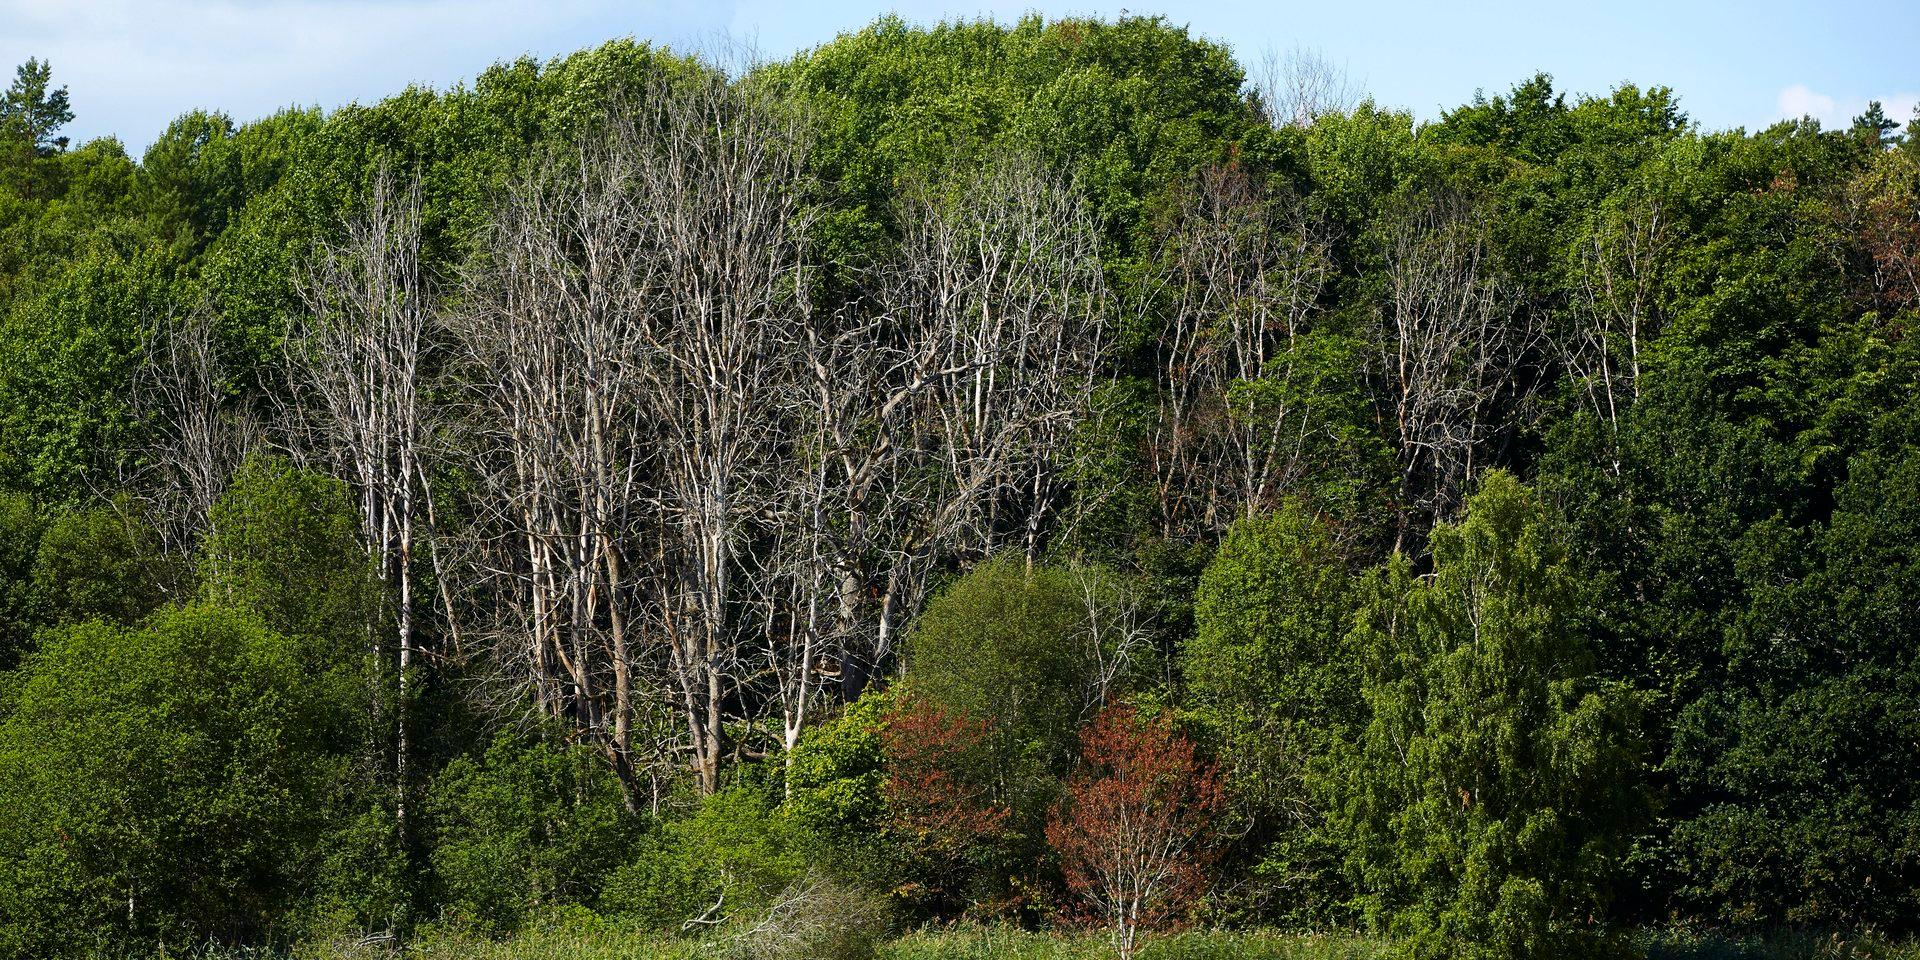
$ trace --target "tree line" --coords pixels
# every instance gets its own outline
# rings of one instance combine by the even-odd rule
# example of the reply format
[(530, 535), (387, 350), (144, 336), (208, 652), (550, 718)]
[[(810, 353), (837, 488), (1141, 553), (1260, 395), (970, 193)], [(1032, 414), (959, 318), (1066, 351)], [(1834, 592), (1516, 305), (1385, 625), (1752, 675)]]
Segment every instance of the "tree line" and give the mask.
[(1920, 148), (1875, 106), (1846, 129), (1701, 130), (1661, 86), (1569, 97), (1542, 74), (1425, 123), (1357, 96), (1327, 64), (1298, 52), (1249, 75), (1227, 50), (1154, 17), (911, 26), (889, 18), (786, 61), (735, 68), (624, 40), (553, 61), (500, 63), (466, 86), (237, 124), (219, 112), (186, 113), (136, 161), (110, 137), (75, 146), (57, 135), (75, 107), (40, 60), (22, 65), (0, 106), (0, 792), (0, 956), (386, 935), (448, 925), (499, 935), (571, 910), (677, 934), (831, 954), (851, 931), (966, 919), (1108, 929), (1123, 956), (1151, 929), (1196, 924), (1380, 930), (1418, 957), (1621, 955), (1636, 925), (1909, 931), (1920, 889), (1915, 790), (1916, 359), (1905, 330), (1920, 303)]

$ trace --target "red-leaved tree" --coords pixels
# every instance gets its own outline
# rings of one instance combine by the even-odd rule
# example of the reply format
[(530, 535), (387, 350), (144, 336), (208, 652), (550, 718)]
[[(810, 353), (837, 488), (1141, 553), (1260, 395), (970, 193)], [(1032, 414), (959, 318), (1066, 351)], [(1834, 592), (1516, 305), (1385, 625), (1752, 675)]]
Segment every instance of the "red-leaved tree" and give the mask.
[(1218, 768), (1198, 755), (1196, 747), (1163, 716), (1144, 720), (1123, 703), (1105, 709), (1081, 733), (1081, 769), (1069, 780), (1067, 793), (1049, 821), (1045, 835), (1060, 858), (1068, 887), (1082, 902), (1086, 921), (1108, 927), (1121, 958), (1133, 956), (1139, 930), (1172, 926), (1203, 890), (1214, 852), (1210, 828), (1224, 801)]
[(1010, 812), (996, 799), (990, 754), (985, 750), (991, 731), (987, 722), (963, 715), (924, 698), (909, 696), (888, 713), (882, 732), (888, 775), (884, 790), (891, 830), (902, 839), (911, 860), (915, 883), (898, 893), (936, 910), (958, 901), (965, 880), (985, 849), (1001, 837)]

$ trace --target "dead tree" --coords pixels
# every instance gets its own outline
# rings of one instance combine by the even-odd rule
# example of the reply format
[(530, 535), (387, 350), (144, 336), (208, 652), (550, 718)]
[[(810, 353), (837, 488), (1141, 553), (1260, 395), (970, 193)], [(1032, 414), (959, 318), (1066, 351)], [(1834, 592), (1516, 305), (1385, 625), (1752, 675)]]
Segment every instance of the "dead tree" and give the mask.
[[(1589, 224), (1572, 250), (1573, 274), (1577, 279), (1568, 322), (1555, 339), (1555, 353), (1573, 378), (1586, 405), (1612, 436), (1618, 433), (1621, 418), (1639, 394), (1642, 349), (1656, 336), (1662, 323), (1661, 300), (1668, 261), (1676, 236), (1665, 202), (1656, 192), (1636, 191), (1621, 200), (1611, 201), (1591, 215)], [(1610, 469), (1617, 474), (1621, 465), (1618, 450), (1611, 451)]]
[(139, 460), (147, 466), (139, 475), (123, 478), (122, 487), (139, 491), (167, 549), (183, 556), (190, 554), (232, 472), (264, 433), (258, 417), (234, 397), (229, 373), (223, 360), (213, 311), (203, 305), (158, 319), (148, 330), (133, 389), (133, 407), (151, 429), (152, 445)]
[(792, 344), (808, 313), (804, 218), (797, 187), (804, 153), (800, 129), (791, 117), (716, 77), (657, 91), (618, 133), (620, 147), (637, 155), (633, 191), (642, 247), (657, 264), (643, 309), (650, 362), (644, 365), (637, 404), (657, 436), (653, 539), (660, 551), (655, 628), (668, 645), (673, 675), (684, 709), (693, 760), (703, 792), (715, 791), (726, 743), (727, 702), (747, 670), (741, 661), (753, 625), (742, 612), (766, 604), (767, 572), (749, 546), (775, 505), (784, 483), (783, 406), (795, 377)]
[(466, 393), (463, 423), (472, 470), (481, 478), (479, 573), (491, 583), (496, 604), (486, 622), (498, 659), (536, 709), (605, 751), (634, 804), (638, 793), (631, 728), (635, 714), (636, 642), (629, 632), (640, 602), (635, 585), (654, 553), (643, 540), (635, 557), (624, 535), (639, 524), (655, 448), (637, 398), (651, 360), (644, 309), (654, 264), (641, 245), (631, 196), (634, 158), (614, 139), (599, 135), (544, 161), (511, 189), (493, 214), (484, 255), (464, 279), (464, 308), (452, 322)]
[(1362, 98), (1362, 89), (1348, 75), (1344, 68), (1332, 63), (1319, 51), (1297, 46), (1283, 54), (1268, 49), (1254, 78), (1254, 92), (1258, 94), (1268, 120), (1275, 127), (1308, 127), (1322, 114), (1349, 112)]
[[(716, 76), (655, 80), (573, 151), (546, 164), (505, 203), (496, 219), (484, 267), (472, 275), (459, 337), (476, 386), (472, 422), (496, 540), (492, 569), (506, 599), (494, 632), (540, 708), (604, 748), (635, 796), (639, 757), (686, 756), (704, 791), (717, 789), (730, 719), (747, 705), (739, 685), (749, 672), (767, 580), (748, 546), (760, 537), (779, 483), (794, 329), (807, 310), (797, 189), (802, 142), (791, 120)], [(669, 697), (682, 729), (675, 744), (635, 744), (632, 736), (642, 697)]]
[(307, 309), (287, 341), (297, 384), (296, 426), (304, 429), (305, 440), (349, 480), (358, 496), (363, 539), (392, 601), (397, 700), (395, 753), (398, 821), (406, 823), (411, 745), (407, 713), (418, 645), (415, 570), (416, 551), (424, 541), (419, 516), (428, 492), (424, 456), (432, 421), (425, 394), (434, 309), (420, 261), (421, 195), (418, 180), (401, 186), (384, 168), (375, 176), (362, 210), (347, 218), (338, 236), (321, 241), (300, 286)]
[(1157, 350), (1162, 382), (1158, 412), (1147, 450), (1160, 505), (1162, 535), (1174, 539), (1217, 534), (1237, 518), (1271, 505), (1306, 469), (1310, 433), (1316, 426), (1305, 405), (1288, 401), (1287, 385), (1297, 374), (1293, 349), (1310, 325), (1333, 269), (1326, 229), (1295, 203), (1269, 196), (1239, 167), (1216, 167), (1202, 172), (1161, 244), (1159, 267), (1148, 288), (1165, 304), (1166, 315)]
[(823, 556), (839, 587), (826, 643), (837, 655), (843, 697), (855, 696), (889, 660), (901, 628), (918, 608), (934, 565), (956, 558), (976, 559), (1006, 544), (1036, 559), (1063, 497), (1069, 435), (1085, 414), (1102, 348), (1106, 294), (1099, 267), (1097, 229), (1076, 190), (1029, 157), (1005, 155), (918, 185), (899, 211), (903, 234), (895, 259), (879, 267), (869, 308), (844, 312), (805, 333), (809, 390), (801, 417), (823, 473)]
[(1484, 445), (1508, 425), (1503, 417), (1524, 388), (1520, 370), (1539, 333), (1518, 305), (1513, 284), (1503, 273), (1490, 237), (1488, 216), (1472, 198), (1448, 194), (1417, 199), (1390, 216), (1385, 238), (1386, 286), (1375, 333), (1382, 422), (1396, 456), (1398, 479), (1396, 549), (1407, 549), (1423, 538), (1432, 523), (1458, 502)]

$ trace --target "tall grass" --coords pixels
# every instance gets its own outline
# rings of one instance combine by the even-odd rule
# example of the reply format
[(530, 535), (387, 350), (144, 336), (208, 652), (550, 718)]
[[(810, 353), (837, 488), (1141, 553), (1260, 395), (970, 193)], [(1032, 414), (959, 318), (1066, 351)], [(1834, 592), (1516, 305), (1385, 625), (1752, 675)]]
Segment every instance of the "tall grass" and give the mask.
[[(170, 952), (163, 960), (730, 960), (738, 954), (724, 941), (697, 941), (645, 933), (610, 923), (557, 924), (498, 941), (450, 930), (426, 933), (397, 948), (388, 943), (347, 940), (305, 944), (289, 952), (223, 949)], [(1868, 934), (1852, 936), (1787, 932), (1752, 937), (1703, 931), (1637, 931), (1632, 941), (1648, 960), (1920, 960), (1920, 943), (1891, 941)], [(1003, 927), (965, 927), (913, 932), (880, 946), (874, 960), (1110, 960), (1115, 954), (1101, 934), (1033, 932)], [(1383, 960), (1394, 955), (1390, 942), (1353, 934), (1196, 931), (1150, 939), (1141, 951), (1141, 960)]]

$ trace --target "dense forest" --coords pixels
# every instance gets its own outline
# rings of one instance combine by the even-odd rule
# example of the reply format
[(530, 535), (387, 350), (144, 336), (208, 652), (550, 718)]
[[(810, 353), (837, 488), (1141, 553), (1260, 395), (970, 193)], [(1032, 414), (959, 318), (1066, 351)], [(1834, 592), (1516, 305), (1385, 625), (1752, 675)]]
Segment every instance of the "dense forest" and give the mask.
[(1920, 345), (1920, 131), (1871, 109), (1846, 129), (1701, 130), (1663, 86), (1573, 95), (1541, 74), (1423, 122), (1356, 96), (1312, 56), (1255, 68), (1157, 17), (911, 26), (891, 18), (780, 63), (729, 64), (623, 40), (554, 61), (499, 63), (468, 85), (236, 124), (221, 112), (186, 112), (137, 159), (110, 137), (74, 146), (59, 133), (88, 97), (29, 60), (0, 101), (0, 958), (42, 958), (336, 944), (386, 952), (454, 930), (477, 945), (571, 924), (717, 956), (860, 957), (909, 930), (1078, 930), (1124, 958), (1181, 929), (1363, 935), (1397, 956), (1499, 960), (1632, 956), (1648, 928), (1911, 937), (1920, 902)]

